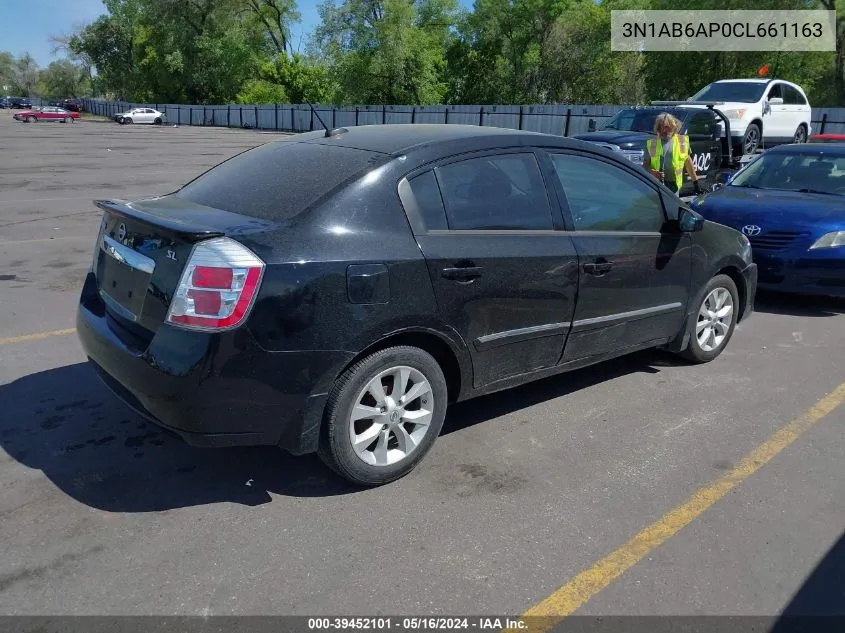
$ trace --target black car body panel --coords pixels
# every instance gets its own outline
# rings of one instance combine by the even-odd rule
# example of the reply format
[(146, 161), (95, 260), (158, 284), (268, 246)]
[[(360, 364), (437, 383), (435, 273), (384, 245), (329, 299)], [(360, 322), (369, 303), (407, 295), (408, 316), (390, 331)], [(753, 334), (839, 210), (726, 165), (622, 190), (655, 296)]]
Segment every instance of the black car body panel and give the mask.
[[(644, 169), (595, 144), (554, 136), (471, 126), (417, 125), (356, 128), (329, 136), (317, 131), (270, 143), (228, 160), (170, 195), (133, 202), (99, 201), (104, 213), (102, 236), (139, 255), (153, 272), (124, 281), (105, 249), (99, 248), (80, 299), (76, 325), (84, 350), (105, 382), (131, 407), (197, 445), (276, 444), (296, 454), (316, 451), (327, 396), (343, 370), (375, 349), (398, 343), (419, 346), (437, 358), (449, 380), (449, 400), (463, 400), (648, 347), (681, 345), (698, 290), (719, 270), (730, 270), (751, 305), (755, 281), (740, 233), (711, 223), (692, 235), (677, 229), (680, 200), (648, 176)], [(195, 249), (220, 234), (237, 241), (263, 260), (265, 267), (257, 294), (243, 326), (220, 332), (186, 330), (167, 321), (168, 307)], [(648, 195), (661, 220), (649, 229), (627, 232), (576, 230), (585, 201), (570, 195), (557, 174), (567, 160), (588, 160), (594, 168), (620, 170)], [(466, 184), (459, 178), (498, 163), (529, 171), (519, 187), (502, 189), (494, 172)], [(455, 196), (462, 191), (476, 207), (475, 228), (454, 229)], [(498, 226), (495, 209), (506, 204), (520, 223), (533, 215), (539, 224), (529, 229)], [(277, 175), (265, 186), (259, 171), (265, 167)]]
[(28, 109), (32, 108), (32, 103), (29, 98), (21, 97), (10, 97), (8, 100), (8, 107), (12, 109)]

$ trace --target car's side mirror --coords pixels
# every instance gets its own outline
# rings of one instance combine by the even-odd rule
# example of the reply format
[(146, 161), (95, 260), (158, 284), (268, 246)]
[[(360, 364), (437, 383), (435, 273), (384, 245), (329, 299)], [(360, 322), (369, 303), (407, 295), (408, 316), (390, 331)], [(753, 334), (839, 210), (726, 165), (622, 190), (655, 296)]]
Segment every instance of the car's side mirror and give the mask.
[(780, 105), (784, 103), (784, 102), (783, 98), (777, 97), (769, 99), (769, 104), (772, 105)]
[(704, 224), (704, 218), (692, 210), (682, 207), (679, 211), (679, 225), (682, 232), (694, 232), (703, 230)]
[(596, 121), (593, 119), (589, 119), (588, 124), (588, 132), (595, 132), (596, 130)]

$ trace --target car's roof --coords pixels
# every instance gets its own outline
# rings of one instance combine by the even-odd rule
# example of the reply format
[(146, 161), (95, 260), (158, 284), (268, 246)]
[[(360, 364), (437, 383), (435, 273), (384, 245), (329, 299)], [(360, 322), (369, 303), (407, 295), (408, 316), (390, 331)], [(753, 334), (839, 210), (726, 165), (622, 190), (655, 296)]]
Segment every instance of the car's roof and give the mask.
[(734, 78), (736, 79), (726, 79), (718, 80), (712, 83), (756, 83), (763, 84), (768, 83), (776, 80), (772, 79), (754, 78), (740, 79)]
[(845, 156), (845, 141), (834, 143), (792, 143), (780, 145), (767, 150), (761, 155), (770, 154), (833, 154)]
[(641, 112), (666, 112), (670, 113), (675, 112), (681, 112), (688, 114), (699, 113), (702, 109), (702, 105), (689, 104), (691, 105), (676, 105), (666, 106), (652, 105), (632, 106), (621, 109), (619, 112), (627, 110), (633, 110)]
[(384, 124), (379, 125), (351, 126), (344, 131), (327, 138), (324, 130), (302, 134), (302, 142), (319, 143), (395, 155), (406, 153), (412, 150), (466, 140), (489, 140), (491, 146), (500, 143), (514, 144), (533, 143), (551, 144), (564, 147), (581, 147), (581, 142), (563, 137), (540, 133), (498, 127), (454, 124)]

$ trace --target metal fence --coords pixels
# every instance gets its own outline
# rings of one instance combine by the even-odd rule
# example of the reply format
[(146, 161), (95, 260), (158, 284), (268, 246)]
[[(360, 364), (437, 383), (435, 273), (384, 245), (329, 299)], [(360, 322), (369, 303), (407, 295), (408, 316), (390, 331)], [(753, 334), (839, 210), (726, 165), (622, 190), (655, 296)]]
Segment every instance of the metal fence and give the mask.
[[(314, 105), (320, 118), (331, 128), (378, 124), (415, 123), (466, 124), (501, 127), (568, 136), (589, 131), (591, 118), (599, 129), (604, 121), (630, 105), (495, 105), (379, 106), (373, 105), (335, 106)], [(154, 108), (165, 113), (167, 124), (259, 129), (293, 132), (304, 132), (322, 128), (318, 118), (308, 104), (204, 105), (188, 105), (153, 103), (134, 103), (96, 100), (85, 100), (85, 109), (93, 114), (111, 117), (118, 113), (137, 107)], [(812, 108), (812, 133), (845, 133), (845, 108)]]

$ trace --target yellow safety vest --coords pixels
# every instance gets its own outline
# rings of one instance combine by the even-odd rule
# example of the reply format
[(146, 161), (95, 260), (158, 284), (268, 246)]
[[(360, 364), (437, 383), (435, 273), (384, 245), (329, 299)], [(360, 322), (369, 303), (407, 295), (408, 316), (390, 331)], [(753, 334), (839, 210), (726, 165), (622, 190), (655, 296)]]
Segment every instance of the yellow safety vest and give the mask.
[[(676, 134), (673, 138), (672, 165), (675, 175), (677, 188), (680, 191), (683, 181), (683, 172), (685, 164), (689, 154), (689, 141), (687, 135)], [(661, 171), (660, 162), (663, 152), (662, 139), (658, 137), (647, 141), (647, 151), (649, 155), (651, 168), (657, 171)]]

